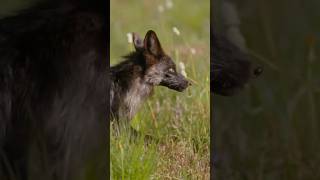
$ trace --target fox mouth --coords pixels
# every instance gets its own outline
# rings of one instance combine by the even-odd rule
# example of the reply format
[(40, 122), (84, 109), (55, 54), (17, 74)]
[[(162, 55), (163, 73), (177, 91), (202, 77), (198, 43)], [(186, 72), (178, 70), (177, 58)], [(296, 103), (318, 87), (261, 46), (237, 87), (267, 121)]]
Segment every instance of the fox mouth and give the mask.
[(187, 88), (189, 85), (189, 83), (185, 83), (184, 85), (180, 85), (174, 86), (175, 85), (167, 86), (167, 87), (174, 90), (178, 91), (179, 92), (183, 92), (186, 88), (187, 90)]
[(192, 84), (189, 81), (185, 80), (182, 82), (174, 82), (170, 81), (172, 82), (163, 81), (159, 84), (162, 86), (164, 86), (170, 89), (180, 92), (182, 92), (190, 86)]

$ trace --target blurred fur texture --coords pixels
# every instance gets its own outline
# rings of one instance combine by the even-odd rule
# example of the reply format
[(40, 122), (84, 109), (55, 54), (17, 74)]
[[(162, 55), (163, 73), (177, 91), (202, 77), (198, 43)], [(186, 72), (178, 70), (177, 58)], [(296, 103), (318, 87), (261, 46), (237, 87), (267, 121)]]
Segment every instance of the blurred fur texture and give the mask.
[(215, 31), (211, 30), (211, 91), (214, 93), (225, 96), (230, 96), (236, 93), (246, 85), (251, 78), (259, 76), (262, 72), (262, 67), (254, 67), (250, 59), (249, 55), (242, 51), (235, 45), (222, 35), (216, 33)]
[(68, 0), (68, 1), (45, 2), (23, 11), (15, 16), (0, 19), (0, 180), (12, 179), (81, 180), (90, 174), (93, 179), (107, 179), (106, 173), (107, 137), (108, 130), (106, 124), (108, 104), (107, 96), (107, 29), (106, 2), (99, 0), (85, 1)]

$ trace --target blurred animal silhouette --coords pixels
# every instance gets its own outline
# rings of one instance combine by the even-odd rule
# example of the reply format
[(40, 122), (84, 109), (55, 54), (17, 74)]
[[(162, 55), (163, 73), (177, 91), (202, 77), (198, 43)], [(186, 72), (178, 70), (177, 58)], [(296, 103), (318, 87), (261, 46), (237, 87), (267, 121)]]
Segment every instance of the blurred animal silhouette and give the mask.
[[(89, 172), (93, 178), (102, 179), (107, 178), (106, 173), (107, 162), (106, 158), (107, 147), (105, 142), (108, 130), (106, 126), (107, 110), (108, 106), (107, 99), (107, 28), (106, 1), (96, 0), (72, 0), (44, 2), (22, 11), (17, 15), (0, 19), (0, 180), (45, 180), (80, 180), (85, 178)], [(89, 165), (95, 167), (88, 169)]]
[(232, 95), (236, 93), (246, 85), (251, 78), (259, 76), (263, 72), (262, 67), (253, 67), (252, 63), (249, 59), (249, 55), (243, 52), (236, 46), (223, 36), (219, 35), (214, 31), (211, 31), (211, 83), (211, 91), (220, 95), (227, 96)]

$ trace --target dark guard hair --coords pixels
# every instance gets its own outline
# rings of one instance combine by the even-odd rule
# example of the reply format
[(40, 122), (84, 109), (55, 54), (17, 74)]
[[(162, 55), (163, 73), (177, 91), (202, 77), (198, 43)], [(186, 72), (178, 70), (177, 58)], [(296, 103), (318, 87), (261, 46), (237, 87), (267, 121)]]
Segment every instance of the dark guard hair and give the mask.
[(108, 130), (106, 124), (108, 103), (107, 102), (107, 19), (105, 14), (107, 5), (100, 0), (82, 1), (71, 0), (63, 2), (43, 3), (12, 17), (8, 17), (0, 20), (0, 180), (10, 179), (71, 180), (80, 180), (91, 174), (91, 178), (101, 179), (106, 178), (107, 151), (106, 140)]
[(111, 113), (115, 119), (124, 118), (128, 120), (132, 119), (143, 101), (151, 95), (154, 87), (160, 85), (180, 92), (186, 89), (190, 83), (185, 78), (185, 77), (176, 71), (176, 67), (173, 61), (169, 56), (165, 54), (157, 37), (156, 33), (151, 30), (147, 32), (144, 41), (135, 33), (133, 33), (133, 40), (136, 51), (124, 57), (124, 61), (112, 67), (110, 71), (111, 83), (110, 98), (111, 110), (110, 108)]
[(211, 31), (211, 91), (220, 95), (229, 96), (235, 94), (239, 89), (243, 88), (246, 83), (253, 77), (259, 76), (262, 72), (262, 67), (254, 67), (250, 60), (249, 55), (243, 52), (236, 46), (225, 38), (224, 36), (220, 36), (215, 33), (217, 32)]

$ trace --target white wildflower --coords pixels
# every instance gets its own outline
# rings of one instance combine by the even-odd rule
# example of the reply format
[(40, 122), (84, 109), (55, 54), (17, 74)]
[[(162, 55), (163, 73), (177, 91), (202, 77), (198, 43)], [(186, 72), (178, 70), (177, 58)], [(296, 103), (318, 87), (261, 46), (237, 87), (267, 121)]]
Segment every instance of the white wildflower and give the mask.
[(185, 77), (187, 77), (187, 74), (185, 70), (185, 66), (183, 62), (179, 62), (179, 66), (181, 70), (181, 74)]
[(191, 54), (195, 55), (196, 53), (196, 49), (194, 48), (190, 48)]
[(162, 5), (158, 5), (158, 10), (161, 14), (164, 10), (164, 7)]
[(128, 43), (133, 43), (133, 37), (132, 33), (127, 33), (127, 39)]
[(178, 36), (180, 35), (180, 32), (177, 27), (173, 27), (172, 29), (174, 33)]
[(166, 0), (166, 3), (165, 4), (167, 9), (171, 9), (173, 7), (173, 3), (172, 0)]

